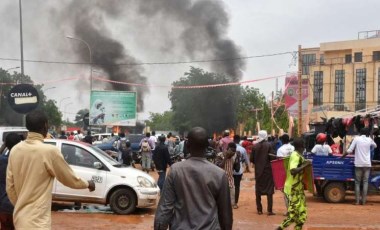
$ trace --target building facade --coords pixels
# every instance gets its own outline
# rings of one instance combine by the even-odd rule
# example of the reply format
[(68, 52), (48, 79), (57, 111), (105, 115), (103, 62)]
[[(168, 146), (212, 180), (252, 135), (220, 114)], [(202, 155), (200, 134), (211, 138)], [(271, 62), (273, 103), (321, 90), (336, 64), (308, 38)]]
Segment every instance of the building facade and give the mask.
[(312, 48), (306, 48), (301, 50), (302, 69), (302, 78), (309, 78), (309, 94), (308, 107), (310, 118), (310, 122), (315, 121), (321, 121), (321, 117), (331, 118), (332, 117), (339, 117), (360, 112), (365, 112), (376, 109), (380, 103), (380, 33), (376, 33), (375, 36), (362, 38), (356, 40), (332, 42), (321, 43), (320, 47)]

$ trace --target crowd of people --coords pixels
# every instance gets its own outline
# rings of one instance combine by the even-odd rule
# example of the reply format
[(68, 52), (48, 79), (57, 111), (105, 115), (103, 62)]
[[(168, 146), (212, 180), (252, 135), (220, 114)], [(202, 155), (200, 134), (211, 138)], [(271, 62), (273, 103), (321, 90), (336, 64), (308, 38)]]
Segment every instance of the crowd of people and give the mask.
[[(302, 138), (291, 139), (286, 133), (277, 138), (270, 138), (265, 130), (259, 131), (257, 139), (252, 141), (238, 135), (231, 136), (227, 129), (221, 138), (211, 139), (204, 128), (196, 127), (189, 131), (188, 136), (178, 143), (171, 133), (157, 137), (148, 131), (140, 143), (141, 159), (141, 169), (149, 173), (154, 165), (158, 175), (157, 183), (161, 191), (154, 222), (154, 229), (191, 229), (195, 227), (199, 229), (232, 229), (233, 221), (233, 209), (238, 209), (241, 181), (244, 173), (249, 172), (251, 162), (254, 168), (256, 207), (258, 216), (265, 213), (261, 199), (263, 195), (267, 197), (266, 212), (268, 216), (276, 215), (273, 209), (274, 180), (272, 174), (271, 161), (280, 158), (287, 158), (286, 179), (283, 191), (286, 210), (283, 222), (279, 224), (278, 229), (284, 229), (293, 223), (296, 229), (302, 229), (307, 217), (307, 212), (303, 181), (303, 172), (310, 162), (304, 158), (305, 146)], [(26, 115), (26, 126), (29, 131), (26, 140), (22, 141), (19, 135), (8, 134), (0, 151), (5, 153), (0, 155), (0, 215), (1, 229), (50, 227), (51, 221), (50, 209), (51, 205), (51, 188), (54, 178), (71, 188), (95, 190), (94, 181), (85, 181), (77, 177), (63, 158), (60, 150), (53, 146), (43, 144), (43, 139), (47, 137), (48, 123), (46, 115), (40, 111), (34, 111)], [(347, 151), (343, 151), (342, 159), (348, 154), (355, 154), (355, 205), (365, 205), (367, 195), (369, 174), (371, 167), (371, 151), (378, 146), (369, 136), (369, 129), (363, 128), (358, 136), (353, 139)], [(121, 133), (117, 145), (119, 152), (118, 158), (124, 165), (132, 165), (131, 145)], [(315, 155), (328, 156), (334, 153), (327, 141), (327, 135), (322, 133), (316, 136), (316, 144), (311, 151)], [(86, 137), (79, 130), (75, 135), (63, 133), (60, 138), (85, 141)], [(217, 152), (214, 163), (204, 158), (206, 150), (211, 145)], [(174, 164), (171, 157), (175, 152), (184, 155), (184, 160)], [(31, 208), (37, 205), (40, 209)]]

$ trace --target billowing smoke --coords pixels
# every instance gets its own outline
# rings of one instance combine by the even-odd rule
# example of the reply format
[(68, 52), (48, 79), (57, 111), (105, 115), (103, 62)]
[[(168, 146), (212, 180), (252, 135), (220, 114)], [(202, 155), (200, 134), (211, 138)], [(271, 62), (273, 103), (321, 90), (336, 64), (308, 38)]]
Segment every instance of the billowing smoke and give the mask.
[[(74, 29), (75, 37), (79, 38), (85, 41), (90, 45), (92, 52), (92, 59), (93, 67), (100, 69), (107, 73), (110, 80), (122, 82), (135, 83), (139, 83), (146, 84), (147, 78), (141, 74), (143, 70), (141, 66), (135, 65), (124, 66), (119, 64), (132, 63), (137, 63), (136, 59), (130, 55), (121, 42), (117, 41), (111, 37), (111, 33), (107, 28), (102, 14), (114, 17), (119, 17), (122, 7), (122, 1), (73, 1), (63, 12), (61, 17), (70, 20)], [(144, 95), (150, 91), (146, 88), (138, 87), (122, 84), (115, 83), (110, 85), (112, 90), (127, 91), (137, 91), (137, 111), (141, 112), (144, 108)], [(89, 61), (89, 50), (82, 44), (76, 46), (78, 53), (83, 61)]]
[(218, 73), (225, 74), (234, 81), (240, 79), (242, 75), (241, 70), (245, 70), (245, 63), (243, 59), (230, 60), (226, 60), (241, 57), (240, 49), (232, 40), (227, 38), (227, 31), (229, 24), (229, 18), (222, 2), (215, 0), (204, 0), (195, 2), (190, 0), (147, 0), (143, 1), (136, 1), (140, 4), (139, 11), (148, 18), (161, 18), (160, 22), (167, 20), (175, 20), (181, 23), (184, 28), (180, 36), (181, 39), (177, 42), (183, 43), (187, 55), (192, 58), (202, 56), (205, 58), (216, 60), (225, 60), (221, 61), (210, 62), (213, 71)]
[[(212, 62), (205, 62), (204, 65), (209, 65), (212, 71), (227, 76), (228, 81), (236, 81), (241, 79), (242, 74), (241, 70), (245, 70), (245, 63), (243, 59), (227, 60), (242, 56), (240, 49), (227, 35), (227, 31), (229, 24), (229, 18), (222, 2), (218, 0), (203, 0), (199, 1), (185, 0), (133, 0), (129, 1), (107, 0), (83, 0), (79, 1), (73, 1), (67, 7), (56, 11), (61, 13), (60, 17), (62, 21), (68, 21), (69, 27), (73, 29), (76, 37), (87, 41), (92, 48), (93, 65), (107, 73), (110, 80), (137, 83), (147, 83), (147, 78), (142, 75), (143, 68), (138, 65), (119, 65), (123, 63), (137, 63), (136, 52), (131, 54), (126, 50), (132, 50), (125, 47), (130, 42), (116, 40), (108, 26), (107, 19), (111, 19), (120, 22), (124, 22), (126, 27), (138, 27), (142, 32), (133, 34), (134, 39), (144, 38), (159, 50), (163, 50), (163, 56), (180, 53), (182, 60), (219, 60)], [(113, 90), (138, 91), (138, 111), (143, 111), (144, 95), (149, 92), (146, 88), (129, 86), (122, 84), (110, 84)], [(77, 52), (84, 63), (89, 61), (89, 53), (84, 45), (76, 45)], [(230, 119), (225, 119), (229, 125), (234, 118), (232, 115)], [(145, 47), (141, 47), (141, 52), (150, 52)], [(232, 110), (237, 105), (229, 105)], [(149, 33), (143, 32), (154, 29)], [(218, 111), (209, 111), (214, 113)]]

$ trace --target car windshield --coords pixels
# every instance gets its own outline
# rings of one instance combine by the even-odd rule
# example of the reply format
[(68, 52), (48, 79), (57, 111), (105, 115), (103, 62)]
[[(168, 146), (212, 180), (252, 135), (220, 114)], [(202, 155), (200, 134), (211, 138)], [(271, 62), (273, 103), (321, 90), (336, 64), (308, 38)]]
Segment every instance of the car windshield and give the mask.
[(97, 147), (95, 146), (88, 146), (97, 152), (98, 154), (99, 152), (100, 157), (101, 157), (106, 161), (112, 165), (116, 167), (117, 167), (121, 166), (121, 164), (110, 156), (105, 152)]

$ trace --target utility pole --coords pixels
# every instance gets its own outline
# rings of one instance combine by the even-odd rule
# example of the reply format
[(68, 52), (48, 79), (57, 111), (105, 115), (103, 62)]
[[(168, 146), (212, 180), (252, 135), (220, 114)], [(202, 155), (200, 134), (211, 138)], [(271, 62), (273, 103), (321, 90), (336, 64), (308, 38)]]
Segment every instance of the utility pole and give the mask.
[(274, 91), (272, 91), (272, 95), (271, 106), (271, 135), (273, 132), (273, 118), (274, 120), (273, 107), (274, 95)]
[(303, 127), (302, 112), (302, 58), (301, 49), (301, 45), (299, 45), (298, 48), (298, 93), (299, 91), (298, 96), (298, 134), (300, 137), (303, 132), (302, 127)]

